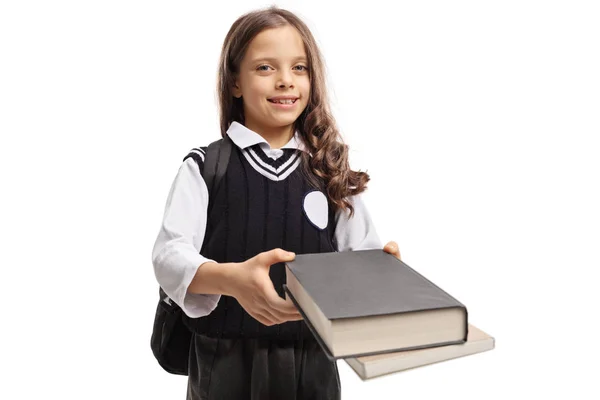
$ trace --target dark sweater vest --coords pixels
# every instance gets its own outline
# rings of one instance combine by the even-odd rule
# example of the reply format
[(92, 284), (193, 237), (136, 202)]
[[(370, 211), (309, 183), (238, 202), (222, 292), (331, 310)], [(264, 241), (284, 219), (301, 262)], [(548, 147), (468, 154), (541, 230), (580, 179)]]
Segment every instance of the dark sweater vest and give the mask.
[[(327, 225), (323, 230), (311, 221), (303, 206), (305, 196), (316, 189), (312, 187), (302, 173), (302, 165), (298, 165), (285, 179), (275, 181), (264, 176), (254, 168), (264, 168), (257, 158), (277, 169), (292, 158), (299, 156), (300, 150), (284, 149), (284, 154), (276, 160), (267, 157), (257, 144), (243, 151), (234, 144), (226, 173), (215, 193), (211, 195), (214, 200), (208, 219), (204, 242), (200, 254), (219, 263), (232, 262), (242, 262), (264, 251), (279, 248), (299, 254), (337, 251), (334, 239), (335, 220), (331, 203), (327, 201)], [(292, 321), (268, 327), (247, 314), (234, 297), (222, 295), (217, 307), (209, 315), (199, 318), (184, 317), (184, 322), (190, 330), (207, 336), (227, 338), (252, 337), (287, 339), (314, 338), (304, 321)], [(282, 286), (285, 282), (285, 268), (283, 262), (270, 266), (270, 277), (280, 297), (285, 298)], [(254, 167), (246, 159), (244, 152), (250, 157), (249, 149), (253, 150)], [(194, 157), (202, 171), (203, 167), (202, 160), (191, 152), (188, 156)], [(288, 168), (278, 171), (281, 176), (296, 163), (290, 162)]]

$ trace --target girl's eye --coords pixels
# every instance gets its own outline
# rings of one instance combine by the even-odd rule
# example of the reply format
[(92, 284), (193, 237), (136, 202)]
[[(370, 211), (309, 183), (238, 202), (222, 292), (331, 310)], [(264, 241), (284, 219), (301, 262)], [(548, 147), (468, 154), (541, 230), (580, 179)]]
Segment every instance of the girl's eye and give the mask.
[[(270, 66), (266, 65), (260, 65), (262, 66), (258, 66), (257, 69), (259, 71), (267, 71), (268, 69), (268, 68), (272, 68)], [(299, 65), (294, 68), (299, 68), (297, 67), (303, 68), (303, 71), (307, 71), (308, 69), (307, 67), (302, 65)], [(266, 68), (267, 68), (267, 69), (263, 69)]]

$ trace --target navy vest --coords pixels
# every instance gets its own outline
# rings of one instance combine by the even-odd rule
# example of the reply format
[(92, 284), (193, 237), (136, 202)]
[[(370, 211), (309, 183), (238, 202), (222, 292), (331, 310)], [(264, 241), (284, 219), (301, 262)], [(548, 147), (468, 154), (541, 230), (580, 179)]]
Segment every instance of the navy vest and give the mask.
[[(208, 219), (204, 241), (200, 254), (219, 263), (232, 262), (242, 262), (264, 251), (279, 248), (299, 254), (329, 252), (336, 251), (334, 236), (335, 224), (333, 209), (329, 200), (310, 204), (304, 201), (306, 196), (325, 198), (324, 193), (318, 188), (312, 187), (302, 172), (300, 150), (283, 148), (284, 154), (276, 160), (269, 158), (257, 144), (242, 150), (233, 144), (227, 171), (215, 193), (210, 196), (214, 200)], [(314, 338), (304, 321), (292, 321), (268, 327), (257, 321), (244, 310), (234, 297), (222, 295), (217, 307), (209, 315), (199, 318), (191, 318), (184, 314), (184, 322), (190, 330), (207, 336), (227, 338), (252, 337), (287, 339)], [(270, 277), (280, 297), (285, 298), (282, 286), (285, 282), (285, 268), (282, 262), (270, 267)], [(202, 171), (203, 166), (202, 159), (190, 152), (186, 157), (194, 157)]]

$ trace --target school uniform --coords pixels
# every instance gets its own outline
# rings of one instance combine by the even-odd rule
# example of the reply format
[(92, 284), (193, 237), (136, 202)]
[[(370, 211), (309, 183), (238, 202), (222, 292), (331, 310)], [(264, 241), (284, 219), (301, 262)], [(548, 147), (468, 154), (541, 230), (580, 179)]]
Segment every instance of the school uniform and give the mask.
[[(153, 249), (153, 263), (157, 280), (170, 299), (178, 304), (184, 312), (184, 323), (193, 333), (189, 362), (188, 399), (340, 399), (341, 387), (336, 363), (328, 360), (304, 321), (292, 321), (272, 326), (265, 326), (250, 316), (233, 297), (222, 295), (207, 295), (187, 293), (187, 289), (199, 266), (206, 262), (243, 262), (259, 253), (278, 247), (298, 254), (383, 248), (360, 195), (349, 197), (355, 208), (355, 214), (351, 219), (347, 210), (334, 211), (321, 188), (313, 188), (301, 172), (301, 152), (307, 152), (297, 132), (282, 149), (274, 149), (257, 133), (234, 121), (226, 132), (234, 144), (226, 172), (215, 194), (210, 216), (207, 215), (208, 191), (201, 175), (206, 147), (195, 148), (185, 157), (169, 193), (162, 226)], [(270, 277), (277, 292), (284, 299), (285, 268), (280, 262), (270, 267)]]

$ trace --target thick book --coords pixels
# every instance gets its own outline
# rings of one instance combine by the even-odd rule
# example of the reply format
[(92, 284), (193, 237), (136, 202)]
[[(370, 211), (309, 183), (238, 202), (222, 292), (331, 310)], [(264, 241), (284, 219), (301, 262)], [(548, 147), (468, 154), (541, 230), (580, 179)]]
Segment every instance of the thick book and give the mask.
[(492, 350), (495, 346), (495, 339), (491, 336), (469, 323), (469, 330), (467, 340), (464, 344), (451, 345), (425, 349), (404, 351), (377, 355), (354, 358), (346, 358), (345, 361), (356, 373), (363, 380), (415, 368), (482, 352)]
[(468, 326), (468, 313), (464, 305), (400, 260), (383, 250), (382, 249), (297, 255), (294, 260), (286, 263), (286, 283), (284, 287), (286, 294), (294, 303), (318, 342), (331, 360), (463, 343), (467, 340)]

